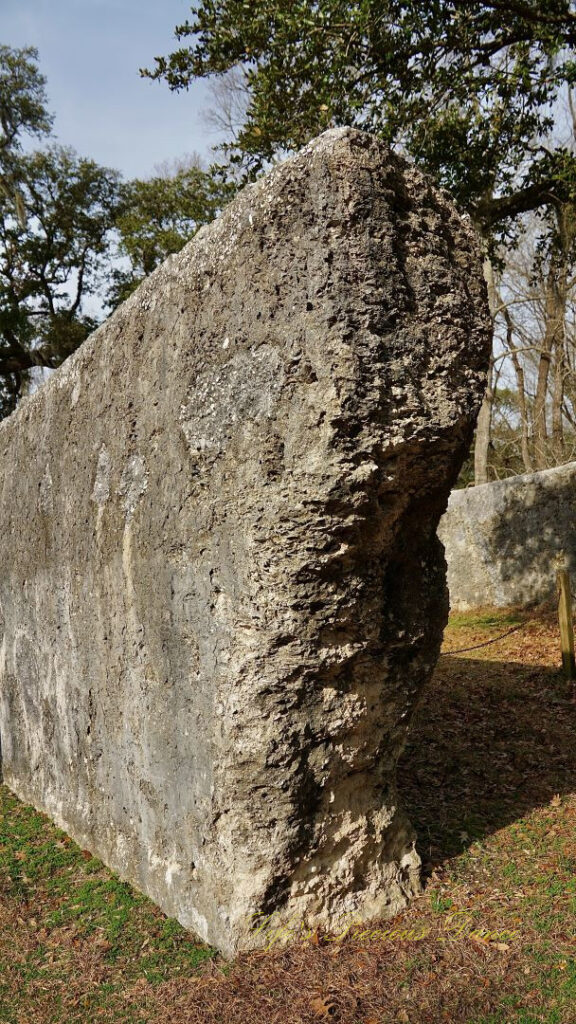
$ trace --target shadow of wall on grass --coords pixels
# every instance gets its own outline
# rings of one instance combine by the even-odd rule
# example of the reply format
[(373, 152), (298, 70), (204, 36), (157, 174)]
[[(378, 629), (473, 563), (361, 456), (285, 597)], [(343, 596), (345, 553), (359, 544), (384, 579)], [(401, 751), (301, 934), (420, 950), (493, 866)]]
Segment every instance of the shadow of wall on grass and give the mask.
[(457, 855), (474, 842), (523, 817), (534, 808), (548, 804), (555, 794), (576, 792), (576, 704), (571, 701), (561, 672), (541, 666), (444, 656), (440, 661), (434, 676), (416, 712), (408, 743), (397, 768), (401, 800), (418, 834), (418, 848), (424, 863), (424, 875), (449, 857)]

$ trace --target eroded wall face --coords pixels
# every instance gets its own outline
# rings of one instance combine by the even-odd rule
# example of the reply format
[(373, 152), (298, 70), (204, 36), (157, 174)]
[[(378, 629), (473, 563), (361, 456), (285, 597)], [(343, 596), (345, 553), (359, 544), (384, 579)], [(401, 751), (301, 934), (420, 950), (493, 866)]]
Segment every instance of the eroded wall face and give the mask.
[(472, 234), (443, 196), (371, 136), (343, 128), (327, 133), (238, 197), (221, 218), (157, 271), (13, 417), (1, 424), (1, 728), (4, 780), (18, 795), (48, 812), (68, 832), (187, 925), (228, 954), (262, 940), (251, 932), (253, 915), (275, 913), (277, 921), (331, 927), (344, 915), (385, 916), (400, 909), (419, 884), (413, 831), (398, 807), (394, 774), (412, 710), (436, 660), (447, 609), (444, 560), (434, 532), (468, 445), (485, 383), (489, 330), (479, 257)]
[(555, 596), (557, 568), (566, 566), (573, 574), (576, 570), (576, 463), (570, 463), (553, 469), (509, 478), (477, 487), (454, 491), (439, 527), (439, 537), (445, 546), (451, 607), (456, 611), (489, 606), (503, 607), (527, 606), (549, 600)]

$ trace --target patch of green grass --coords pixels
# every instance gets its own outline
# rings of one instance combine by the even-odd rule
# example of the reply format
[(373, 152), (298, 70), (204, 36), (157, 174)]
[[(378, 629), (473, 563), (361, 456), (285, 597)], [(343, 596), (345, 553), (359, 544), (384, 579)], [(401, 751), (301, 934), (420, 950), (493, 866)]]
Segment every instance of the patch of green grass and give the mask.
[(73, 901), (64, 898), (47, 919), (48, 927), (65, 927), (72, 924), (79, 935), (88, 936), (97, 932), (107, 946), (106, 959), (110, 964), (122, 959), (138, 960), (139, 972), (149, 981), (158, 982), (175, 973), (193, 969), (205, 960), (214, 956), (214, 949), (191, 941), (191, 936), (176, 920), (164, 918), (152, 902), (104, 868), (97, 877), (91, 877), (76, 884), (73, 891)]
[(504, 630), (520, 624), (524, 621), (524, 617), (521, 613), (517, 613), (494, 610), (485, 613), (465, 612), (454, 612), (450, 614), (449, 622), (449, 626), (457, 629), (461, 628), (495, 630), (493, 629), (500, 629)]
[(544, 1016), (540, 1013), (536, 1014), (519, 1007), (517, 1012), (512, 1017), (510, 1009), (501, 1011), (487, 1016), (475, 1017), (471, 1020), (466, 1022), (466, 1024), (564, 1024), (556, 1011), (552, 1011)]
[(450, 899), (442, 896), (436, 892), (432, 892), (430, 898), (432, 909), (438, 913), (444, 913), (453, 907), (453, 901)]
[[(103, 1013), (113, 995), (140, 978), (152, 985), (171, 978), (192, 975), (202, 963), (215, 955), (216, 951), (195, 939), (177, 921), (165, 917), (155, 904), (107, 869), (99, 859), (84, 851), (42, 814), (23, 804), (6, 787), (0, 787), (0, 899), (5, 906), (17, 908), (15, 948), (26, 938), (27, 943), (16, 965), (18, 985), (16, 994), (3, 981), (15, 967), (8, 942), (8, 961), (2, 954), (2, 921), (0, 917), (0, 1021), (4, 1024), (20, 1024), (19, 1005), (26, 1002), (26, 991), (47, 979), (56, 986), (61, 973), (69, 969), (66, 958), (68, 948), (72, 959), (76, 948), (94, 950), (89, 955), (109, 966), (110, 980), (93, 986), (77, 1020), (91, 1021), (98, 1011), (99, 1019), (107, 1019)], [(54, 991), (54, 1024), (68, 1018), (63, 1006), (58, 1010), (62, 997)], [(145, 1018), (131, 1013), (113, 1019), (137, 1022)], [(64, 961), (57, 966), (54, 957), (54, 949)]]

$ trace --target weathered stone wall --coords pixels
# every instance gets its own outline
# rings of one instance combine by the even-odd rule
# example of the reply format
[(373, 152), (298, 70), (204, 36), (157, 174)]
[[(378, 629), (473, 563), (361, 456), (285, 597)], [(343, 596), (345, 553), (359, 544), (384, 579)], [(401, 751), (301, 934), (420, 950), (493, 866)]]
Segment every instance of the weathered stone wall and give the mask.
[(547, 600), (554, 596), (556, 587), (556, 559), (565, 557), (567, 569), (576, 571), (576, 462), (555, 469), (513, 477), (472, 488), (454, 491), (450, 497), (448, 508), (440, 523), (439, 536), (445, 546), (451, 607), (456, 611), (485, 606), (523, 606)]
[(447, 610), (444, 559), (434, 532), (466, 451), (484, 386), (489, 334), (479, 257), (471, 230), (423, 177), (370, 136), (346, 128), (328, 132), (239, 196), (218, 221), (162, 266), (0, 430), (1, 482), (0, 534), (2, 627), (0, 724), (6, 782), (18, 795), (48, 812), (64, 829), (196, 932), (228, 953), (255, 943), (250, 915), (277, 913), (277, 920), (331, 927), (344, 914), (387, 915), (401, 908), (419, 883), (413, 831), (398, 806), (394, 771), (415, 702), (436, 661)]

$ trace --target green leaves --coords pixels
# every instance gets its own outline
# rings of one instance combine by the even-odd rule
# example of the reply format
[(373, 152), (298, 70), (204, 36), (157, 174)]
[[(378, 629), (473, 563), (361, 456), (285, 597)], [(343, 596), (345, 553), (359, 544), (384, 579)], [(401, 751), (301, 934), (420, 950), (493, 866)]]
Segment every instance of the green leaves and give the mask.
[(34, 47), (15, 49), (0, 44), (0, 125), (3, 133), (0, 139), (0, 151), (3, 155), (11, 148), (21, 148), (21, 134), (29, 134), (40, 137), (49, 133), (53, 119), (46, 109), (45, 78), (40, 73), (37, 66), (38, 52)]
[(0, 46), (0, 281), (0, 416), (12, 411), (25, 386), (33, 366), (55, 367), (80, 344), (96, 324), (85, 308), (86, 299), (97, 294), (110, 258), (114, 220), (119, 201), (119, 174), (78, 156), (72, 149), (54, 145), (24, 154), (21, 146), (26, 135), (47, 136), (53, 119), (46, 110), (45, 83), (37, 68), (37, 52), (30, 47), (19, 51)]
[(103, 310), (105, 298), (112, 309), (130, 294), (139, 282), (170, 254), (179, 250), (202, 225), (210, 221), (235, 189), (216, 166), (206, 171), (193, 161), (147, 180), (122, 183), (118, 172), (81, 157), (70, 148), (54, 145), (23, 154), (22, 145), (25, 135), (48, 135), (52, 119), (45, 107), (44, 79), (37, 67), (38, 52), (30, 48), (19, 51), (0, 46), (0, 302), (0, 417), (13, 410), (35, 367), (55, 368), (72, 353), (98, 324), (93, 309)]
[[(189, 40), (189, 46), (156, 61), (156, 67), (142, 74), (166, 81), (171, 89), (185, 88), (196, 78), (220, 75), (239, 65), (250, 73), (250, 100), (244, 120), (225, 147), (230, 164), (241, 166), (247, 179), (255, 176), (269, 161), (288, 150), (296, 149), (329, 125), (349, 124), (378, 134), (406, 150), (474, 217), (482, 205), (481, 228), (491, 232), (525, 209), (529, 187), (542, 179), (542, 164), (531, 148), (535, 141), (550, 137), (555, 103), (576, 74), (570, 51), (576, 41), (576, 14), (573, 4), (562, 0), (467, 2), (460, 0), (324, 0), (273, 0), (266, 4), (247, 4), (241, 0), (204, 0), (195, 6), (191, 20), (178, 29), (179, 40)], [(518, 211), (511, 202), (485, 213), (491, 197), (510, 198), (519, 187), (524, 193)], [(531, 194), (534, 209), (550, 200), (536, 188)], [(550, 164), (549, 193), (557, 183), (555, 165)], [(570, 167), (568, 187), (576, 180)]]
[(119, 233), (119, 253), (130, 261), (128, 269), (114, 269), (108, 303), (114, 307), (131, 293), (142, 279), (150, 273), (169, 255), (180, 250), (193, 236), (201, 226), (211, 221), (231, 193), (233, 186), (220, 182), (215, 171), (207, 171), (196, 165), (183, 166), (171, 175), (159, 175), (146, 180), (135, 180), (126, 184), (121, 191), (121, 206), (115, 223)]

